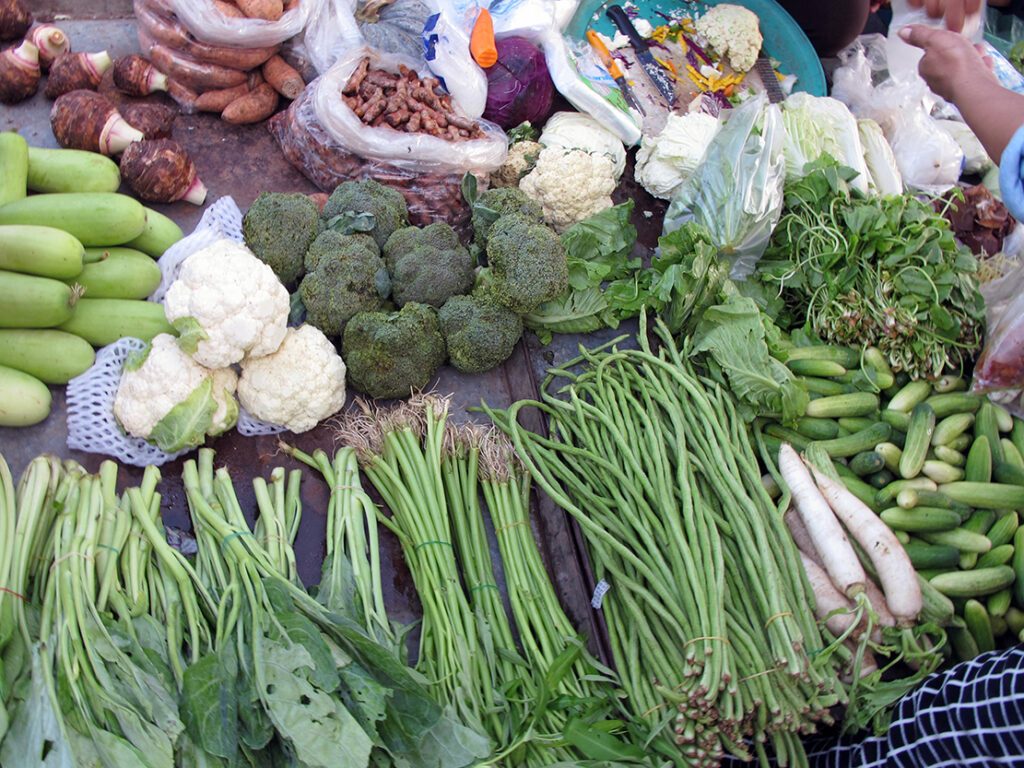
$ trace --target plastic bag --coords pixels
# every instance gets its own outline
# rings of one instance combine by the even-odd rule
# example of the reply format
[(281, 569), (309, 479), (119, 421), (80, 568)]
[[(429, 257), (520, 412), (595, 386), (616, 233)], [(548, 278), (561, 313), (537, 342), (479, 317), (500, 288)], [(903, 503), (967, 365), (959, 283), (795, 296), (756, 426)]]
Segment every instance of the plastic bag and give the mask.
[(886, 41), (880, 35), (860, 37), (855, 44), (840, 54), (842, 65), (833, 74), (832, 96), (846, 104), (858, 118), (871, 118), (878, 123), (892, 147), (904, 184), (930, 194), (940, 194), (956, 183), (962, 171), (964, 156), (959, 144), (936, 124), (929, 114), (937, 99), (921, 78), (896, 80), (887, 76)]
[(1018, 263), (1015, 269), (1003, 278), (981, 286), (986, 303), (987, 326), (985, 344), (974, 369), (972, 391), (983, 392), (1024, 389), (1024, 264)]
[(715, 244), (732, 263), (730, 277), (735, 280), (745, 279), (753, 272), (768, 243), (782, 212), (785, 163), (783, 152), (784, 131), (780, 109), (761, 94), (736, 108), (722, 113), (724, 124), (712, 141), (700, 166), (675, 192), (665, 216), (665, 233), (670, 232), (691, 221), (707, 227)]
[(227, 17), (218, 11), (209, 0), (161, 0), (181, 21), (197, 39), (209, 44), (242, 47), (256, 47), (277, 45), (301, 33), (305, 27), (313, 7), (320, 0), (299, 0), (297, 7), (285, 12), (278, 21), (266, 21), (258, 19), (240, 19)]
[[(924, 53), (922, 49), (910, 45), (902, 40), (898, 34), (899, 30), (906, 26), (914, 24), (941, 28), (945, 28), (945, 21), (941, 18), (930, 18), (925, 7), (911, 8), (906, 0), (892, 0), (892, 18), (889, 25), (887, 47), (887, 55), (890, 77), (899, 80), (913, 80), (918, 78), (917, 66)], [(977, 44), (983, 42), (986, 11), (986, 3), (982, 1), (978, 10), (966, 17), (961, 34)]]

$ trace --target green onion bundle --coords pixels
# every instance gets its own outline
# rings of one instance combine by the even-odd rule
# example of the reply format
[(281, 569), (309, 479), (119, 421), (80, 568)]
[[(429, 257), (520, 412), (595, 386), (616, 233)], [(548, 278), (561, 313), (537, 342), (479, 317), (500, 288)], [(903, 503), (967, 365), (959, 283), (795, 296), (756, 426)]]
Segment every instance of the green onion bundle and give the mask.
[[(587, 352), (545, 380), (543, 402), (521, 401), (505, 412), (485, 410), (510, 439), (536, 482), (578, 521), (586, 537), (597, 575), (612, 586), (603, 603), (615, 659), (635, 726), (657, 754), (679, 765), (716, 765), (726, 753), (766, 761), (768, 741), (781, 765), (805, 762), (799, 737), (830, 718), (828, 709), (844, 697), (831, 656), (814, 659), (825, 644), (812, 613), (809, 589), (795, 548), (778, 511), (763, 488), (756, 456), (734, 402), (717, 386), (698, 377), (664, 325), (657, 328), (663, 346), (656, 352), (646, 342), (646, 322), (641, 322), (641, 349), (603, 348)], [(550, 438), (530, 432), (517, 423), (520, 410), (536, 406), (550, 419)]]

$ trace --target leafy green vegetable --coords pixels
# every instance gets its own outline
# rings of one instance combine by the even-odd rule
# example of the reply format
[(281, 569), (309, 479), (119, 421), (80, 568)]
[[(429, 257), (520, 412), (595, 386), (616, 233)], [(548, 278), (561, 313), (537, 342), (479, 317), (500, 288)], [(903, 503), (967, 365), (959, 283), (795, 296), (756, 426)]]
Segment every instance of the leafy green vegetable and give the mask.
[(209, 754), (231, 759), (237, 754), (239, 744), (238, 725), (239, 705), (235, 681), (238, 671), (235, 655), (228, 644), (220, 653), (210, 653), (185, 670), (182, 692), (182, 718), (188, 733), (193, 742)]
[(207, 377), (188, 397), (178, 403), (154, 426), (147, 439), (167, 453), (172, 453), (202, 444), (210, 427), (217, 405), (213, 395), (213, 377)]

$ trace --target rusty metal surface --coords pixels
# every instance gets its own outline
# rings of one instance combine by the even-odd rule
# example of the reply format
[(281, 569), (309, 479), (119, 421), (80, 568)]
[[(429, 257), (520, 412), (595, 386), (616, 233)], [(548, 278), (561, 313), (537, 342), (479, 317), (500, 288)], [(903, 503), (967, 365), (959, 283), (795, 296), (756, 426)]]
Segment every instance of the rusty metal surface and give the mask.
[[(178, 116), (173, 137), (189, 150), (209, 191), (209, 202), (230, 194), (244, 211), (260, 191), (315, 191), (312, 185), (286, 161), (264, 126), (228, 126), (212, 115)], [(591, 584), (581, 569), (580, 552), (572, 527), (563, 512), (550, 503), (538, 503), (534, 531), (558, 594), (575, 625), (590, 639), (592, 649), (607, 661), (594, 615), (589, 606)], [(485, 375), (465, 375), (445, 367), (432, 387), (440, 393), (453, 393), (453, 420), (481, 419), (466, 410), (485, 401), (496, 408), (536, 394), (531, 352), (524, 339), (506, 365)], [(76, 461), (95, 472), (104, 457), (71, 451), (66, 446), (66, 412), (63, 387), (53, 387), (53, 413), (39, 426), (16, 430), (0, 428), (0, 451), (17, 473), (35, 456), (48, 451)], [(277, 437), (244, 437), (232, 432), (210, 443), (217, 452), (216, 463), (228, 467), (244, 510), (251, 513), (256, 508), (251, 482), (255, 476), (267, 477), (274, 466), (294, 467), (298, 464), (277, 450)], [(327, 487), (313, 470), (307, 470), (302, 485), (303, 515), (296, 544), (299, 573), (305, 584), (317, 583), (325, 550)], [(132, 19), (83, 20), (75, 10), (76, 19), (59, 22), (72, 39), (75, 50), (107, 50), (115, 57), (139, 50)], [(419, 617), (419, 607), (412, 581), (395, 538), (385, 531), (381, 537), (385, 597), (392, 618), (405, 623)], [(40, 93), (25, 103), (0, 110), (0, 130), (17, 130), (34, 146), (56, 147), (48, 119), (50, 104)], [(162, 467), (163, 515), (168, 526), (190, 528), (179, 461)], [(306, 434), (281, 436), (305, 451), (334, 448), (334, 438), (329, 427), (322, 425)], [(154, 206), (175, 220), (188, 233), (200, 219), (203, 209), (184, 203)], [(118, 0), (83, 0), (81, 16), (98, 15), (120, 6)], [(125, 466), (121, 474), (122, 485), (138, 482), (142, 471)], [(492, 554), (498, 563), (496, 543), (492, 537)], [(80, 5), (69, 1), (63, 7)], [(531, 428), (542, 428), (538, 420)]]

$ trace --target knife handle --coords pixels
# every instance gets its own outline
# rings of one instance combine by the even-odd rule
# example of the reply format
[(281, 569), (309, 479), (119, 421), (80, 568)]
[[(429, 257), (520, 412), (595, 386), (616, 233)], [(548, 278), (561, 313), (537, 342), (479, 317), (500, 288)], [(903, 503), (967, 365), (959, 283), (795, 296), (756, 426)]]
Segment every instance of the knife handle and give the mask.
[(637, 52), (647, 51), (648, 46), (645, 40), (638, 32), (622, 7), (618, 5), (612, 5), (607, 9), (606, 14), (619, 30), (628, 37), (632, 45)]
[(617, 63), (613, 58), (604, 42), (595, 30), (588, 29), (586, 35), (589, 42), (597, 54), (602, 63), (614, 80), (624, 76)]

